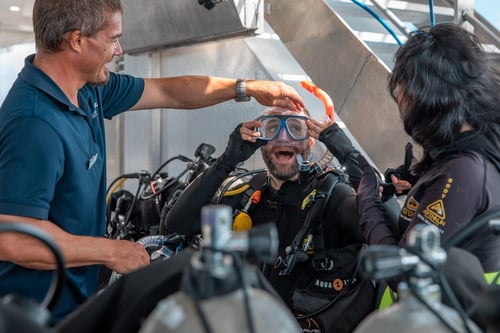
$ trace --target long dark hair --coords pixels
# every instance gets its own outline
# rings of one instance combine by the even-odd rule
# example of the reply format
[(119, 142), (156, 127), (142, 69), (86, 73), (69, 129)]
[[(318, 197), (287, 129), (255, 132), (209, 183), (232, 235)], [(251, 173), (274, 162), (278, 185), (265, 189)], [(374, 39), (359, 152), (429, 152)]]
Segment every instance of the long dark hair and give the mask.
[(463, 125), (467, 123), (484, 135), (493, 147), (500, 147), (500, 83), (498, 70), (489, 62), (476, 36), (455, 24), (440, 24), (431, 28), (425, 27), (417, 30), (395, 54), (395, 65), (388, 83), (390, 93), (399, 106), (405, 130), (424, 150), (424, 157), (416, 166), (416, 171), (422, 171), (429, 163), (429, 150), (453, 144), (459, 135)]

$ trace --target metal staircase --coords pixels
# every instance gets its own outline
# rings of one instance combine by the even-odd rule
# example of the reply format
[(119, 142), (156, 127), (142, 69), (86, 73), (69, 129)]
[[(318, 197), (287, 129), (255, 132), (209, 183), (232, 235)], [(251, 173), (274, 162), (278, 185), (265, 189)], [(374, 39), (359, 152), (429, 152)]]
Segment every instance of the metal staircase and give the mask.
[[(496, 28), (474, 9), (474, 0), (433, 0), (430, 5), (429, 0), (409, 0), (405, 1), (393, 0), (326, 0), (329, 5), (352, 29), (355, 34), (391, 69), (393, 64), (393, 56), (398, 47), (397, 37), (403, 43), (410, 32), (421, 26), (449, 22), (455, 23), (463, 26), (476, 34), (483, 43), (483, 47), (496, 66), (500, 66), (500, 34)], [(398, 37), (391, 36), (390, 30)], [(389, 30), (385, 28), (384, 23), (386, 23)], [(382, 23), (376, 19), (381, 19)]]

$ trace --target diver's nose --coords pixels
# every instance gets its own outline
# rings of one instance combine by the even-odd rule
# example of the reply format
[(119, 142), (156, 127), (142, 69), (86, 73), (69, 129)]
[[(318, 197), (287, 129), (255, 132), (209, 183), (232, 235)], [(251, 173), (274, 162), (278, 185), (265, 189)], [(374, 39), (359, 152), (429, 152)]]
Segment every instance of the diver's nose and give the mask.
[(277, 137), (277, 142), (289, 142), (290, 140), (290, 136), (289, 136), (287, 131), (285, 127), (281, 127)]

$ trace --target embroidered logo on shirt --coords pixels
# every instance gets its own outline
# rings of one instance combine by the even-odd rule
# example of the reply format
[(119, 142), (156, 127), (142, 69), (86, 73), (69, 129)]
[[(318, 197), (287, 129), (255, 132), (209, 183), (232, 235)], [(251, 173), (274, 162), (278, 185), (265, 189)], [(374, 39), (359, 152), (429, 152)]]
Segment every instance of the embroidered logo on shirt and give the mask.
[(402, 208), (402, 215), (406, 216), (407, 217), (412, 218), (419, 205), (418, 203), (413, 196), (409, 198), (405, 206), (405, 207)]
[(94, 118), (98, 115), (98, 104), (96, 101), (94, 104), (94, 109), (91, 115), (93, 119)]
[(97, 160), (98, 156), (98, 153), (97, 153), (93, 155), (89, 158), (87, 166), (87, 169), (90, 170)]
[(445, 222), (446, 214), (444, 208), (444, 204), (442, 200), (438, 199), (427, 206), (423, 212), (424, 217), (428, 220), (434, 224), (438, 226), (443, 226), (447, 223)]

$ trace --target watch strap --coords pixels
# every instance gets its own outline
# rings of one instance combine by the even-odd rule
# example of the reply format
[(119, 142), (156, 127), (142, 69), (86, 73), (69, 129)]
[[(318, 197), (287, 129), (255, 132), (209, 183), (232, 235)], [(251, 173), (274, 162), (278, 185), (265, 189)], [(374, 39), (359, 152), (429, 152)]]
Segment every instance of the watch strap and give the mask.
[(238, 102), (243, 102), (250, 101), (251, 97), (246, 94), (246, 89), (245, 84), (246, 86), (246, 80), (244, 79), (237, 79), (235, 88), (236, 90), (236, 96), (235, 101)]

